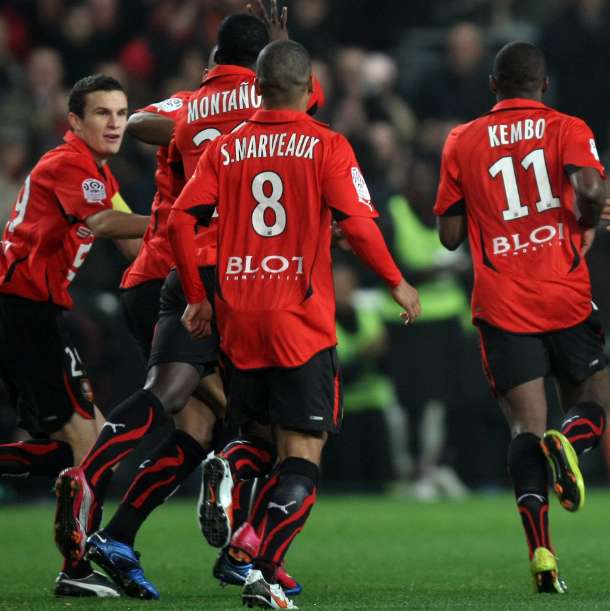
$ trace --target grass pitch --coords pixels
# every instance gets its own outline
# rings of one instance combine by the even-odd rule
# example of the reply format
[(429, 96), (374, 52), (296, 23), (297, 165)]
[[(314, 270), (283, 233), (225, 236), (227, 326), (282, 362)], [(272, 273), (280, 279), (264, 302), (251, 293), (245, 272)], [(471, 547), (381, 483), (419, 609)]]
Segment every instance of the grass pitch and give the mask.
[[(571, 609), (610, 609), (610, 492), (590, 492), (585, 509), (577, 514), (567, 514), (554, 501), (551, 513), (553, 539), (570, 592), (569, 596), (533, 595), (524, 538), (512, 497), (508, 493), (492, 497), (473, 497), (467, 501), (420, 504), (393, 497), (323, 497), (315, 508), (310, 521), (291, 549), (287, 564), (288, 570), (304, 584), (304, 593), (294, 600), (303, 609), (463, 609), (472, 610)], [(218, 611), (241, 608), (238, 587), (220, 588), (209, 573), (216, 553), (204, 543), (195, 523), (194, 502), (174, 499), (158, 510), (144, 526), (137, 542), (146, 574), (161, 591), (162, 601), (152, 602), (129, 599), (53, 599), (52, 586), (60, 562), (52, 541), (52, 504), (0, 507), (0, 610), (121, 609), (209, 610)]]

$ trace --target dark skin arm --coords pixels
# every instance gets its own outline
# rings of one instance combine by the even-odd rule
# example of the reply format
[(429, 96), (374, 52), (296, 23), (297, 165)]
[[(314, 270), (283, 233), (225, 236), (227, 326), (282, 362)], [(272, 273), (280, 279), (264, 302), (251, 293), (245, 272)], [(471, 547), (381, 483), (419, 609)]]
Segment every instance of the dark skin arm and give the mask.
[(570, 173), (570, 181), (575, 193), (576, 199), (576, 203), (582, 215), (581, 224), (588, 228), (594, 228), (598, 223), (600, 219), (606, 203), (606, 191), (604, 182), (596, 169), (588, 167), (581, 167)]
[(146, 112), (138, 112), (130, 115), (127, 125), (126, 131), (133, 137), (145, 143), (160, 146), (168, 146), (172, 137), (174, 128), (174, 120), (159, 114)]
[(456, 215), (454, 216), (443, 216), (438, 218), (438, 227), (440, 242), (449, 250), (456, 250), (464, 240), (467, 234), (467, 221), (465, 215)]

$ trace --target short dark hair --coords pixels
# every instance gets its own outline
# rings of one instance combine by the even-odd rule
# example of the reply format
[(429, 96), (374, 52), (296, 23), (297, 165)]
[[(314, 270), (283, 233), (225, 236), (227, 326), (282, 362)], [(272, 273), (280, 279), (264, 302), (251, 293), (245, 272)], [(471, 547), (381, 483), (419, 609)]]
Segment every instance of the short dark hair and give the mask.
[(100, 74), (96, 74), (87, 76), (76, 82), (69, 93), (68, 104), (68, 110), (73, 113), (82, 118), (84, 117), (84, 110), (86, 103), (86, 96), (96, 91), (120, 91), (124, 92), (124, 88), (115, 78)]
[(263, 21), (256, 16), (245, 13), (238, 13), (227, 17), (220, 23), (217, 42), (216, 60), (217, 64), (230, 64), (248, 67), (254, 65), (259, 53), (270, 42), (269, 33)]
[(290, 40), (274, 41), (266, 46), (259, 56), (256, 67), (258, 80), (264, 97), (270, 96), (287, 101), (293, 98), (309, 84), (312, 71), (311, 59), (305, 48), (297, 42)]
[(536, 46), (527, 42), (515, 41), (507, 44), (499, 50), (495, 58), (493, 68), (493, 75), (497, 82), (498, 90), (504, 94), (533, 93), (539, 89), (547, 76), (546, 60), (542, 51)]

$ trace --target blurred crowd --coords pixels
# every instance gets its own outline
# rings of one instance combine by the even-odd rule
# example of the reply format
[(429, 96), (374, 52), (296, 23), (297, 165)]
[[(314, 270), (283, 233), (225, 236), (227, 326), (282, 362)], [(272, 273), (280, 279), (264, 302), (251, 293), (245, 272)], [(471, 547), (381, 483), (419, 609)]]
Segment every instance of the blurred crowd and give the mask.
[[(424, 2), (400, 2), (389, 0), (287, 0), (290, 36), (307, 46), (328, 101), (317, 117), (349, 136), (381, 215), (380, 224), (406, 277), (419, 287), (424, 313), (421, 322), (399, 333), (397, 312), (369, 275), (344, 253), (337, 254), (337, 315), (346, 386), (345, 434), (329, 443), (325, 476), (329, 486), (381, 488), (393, 481), (410, 482), (405, 491), (424, 499), (465, 494), (466, 486), (482, 488), (503, 485), (507, 436), (478, 364), (476, 333), (469, 323), (468, 293), (471, 276), (466, 252), (448, 253), (439, 244), (432, 213), (442, 144), (450, 127), (486, 112), (495, 103), (486, 85), (493, 55), (507, 40), (524, 39), (540, 44), (547, 56), (552, 83), (545, 102), (565, 112), (583, 117), (593, 129), (602, 159), (609, 160), (610, 1), (606, 0), (431, 0)], [(132, 111), (176, 91), (197, 88), (223, 16), (244, 10), (245, 0), (4, 0), (0, 6), (0, 220), (3, 224), (26, 174), (42, 153), (59, 143), (66, 128), (66, 95), (72, 84), (87, 73), (102, 72), (113, 76), (126, 86)], [(82, 271), (75, 286), (77, 308), (72, 320), (103, 411), (138, 387), (144, 372), (136, 351), (125, 348), (130, 343), (117, 312), (117, 286), (125, 260), (108, 244), (98, 243)], [(126, 137), (121, 154), (111, 162), (125, 199), (135, 211), (147, 213), (153, 193), (154, 150)], [(610, 323), (609, 243), (602, 229), (591, 259), (594, 294)], [(0, 436), (6, 437), (11, 422), (7, 410), (0, 410)]]

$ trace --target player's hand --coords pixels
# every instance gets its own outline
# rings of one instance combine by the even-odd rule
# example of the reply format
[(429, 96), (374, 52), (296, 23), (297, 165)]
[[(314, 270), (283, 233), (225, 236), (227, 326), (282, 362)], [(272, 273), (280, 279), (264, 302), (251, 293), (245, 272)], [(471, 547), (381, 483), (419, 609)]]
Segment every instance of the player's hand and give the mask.
[[(607, 198), (601, 215), (601, 219), (608, 221), (610, 221), (610, 198)], [(606, 228), (607, 231), (610, 231), (610, 226), (609, 224)]]
[(403, 318), (405, 325), (412, 323), (421, 315), (421, 307), (417, 290), (403, 279), (395, 288), (391, 290), (392, 297), (405, 311), (401, 313), (401, 318)]
[(331, 247), (338, 247), (347, 252), (353, 252), (350, 246), (348, 241), (339, 225), (336, 221), (333, 221), (331, 227)]
[(271, 41), (282, 40), (289, 40), (289, 36), (287, 28), (287, 20), (288, 10), (285, 5), (279, 14), (277, 0), (270, 0), (270, 11), (266, 10), (263, 0), (257, 0), (254, 4), (249, 2), (246, 6), (248, 12), (260, 18), (265, 24), (269, 32)]
[(580, 253), (582, 257), (586, 256), (586, 255), (591, 248), (595, 240), (596, 228), (588, 228), (583, 231), (583, 240), (581, 249), (581, 253)]
[(202, 302), (194, 304), (188, 304), (186, 307), (181, 319), (183, 325), (194, 338), (202, 338), (211, 334), (211, 330), (212, 308), (210, 303), (207, 299)]

